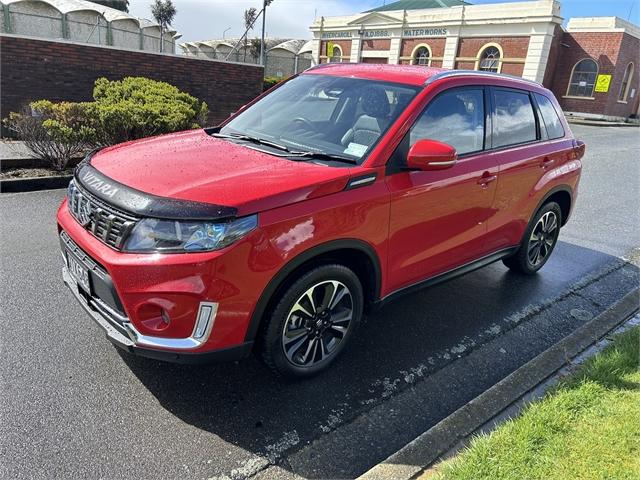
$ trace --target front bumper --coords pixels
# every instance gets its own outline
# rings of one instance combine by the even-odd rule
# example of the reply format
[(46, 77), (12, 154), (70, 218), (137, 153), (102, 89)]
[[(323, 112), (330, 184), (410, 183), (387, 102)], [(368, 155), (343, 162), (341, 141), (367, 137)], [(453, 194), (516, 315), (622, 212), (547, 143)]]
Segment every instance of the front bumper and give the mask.
[[(162, 350), (140, 346), (149, 343), (153, 343), (161, 349), (166, 339), (140, 335), (130, 323), (126, 322), (126, 317), (120, 317), (121, 323), (116, 320), (117, 313), (112, 310), (105, 304), (99, 300), (91, 297), (87, 298), (81, 292), (65, 265), (62, 270), (63, 280), (76, 299), (88, 314), (105, 332), (107, 337), (113, 344), (130, 353), (149, 358), (178, 363), (196, 364), (238, 360), (249, 355), (254, 342), (246, 342), (240, 345), (229, 348), (202, 353), (170, 350)], [(176, 339), (179, 341), (194, 342), (194, 339)]]

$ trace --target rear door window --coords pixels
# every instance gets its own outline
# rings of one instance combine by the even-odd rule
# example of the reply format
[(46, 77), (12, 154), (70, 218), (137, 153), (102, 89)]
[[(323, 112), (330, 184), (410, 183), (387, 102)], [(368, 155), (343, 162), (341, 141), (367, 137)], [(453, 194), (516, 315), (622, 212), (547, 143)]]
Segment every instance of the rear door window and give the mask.
[(493, 126), (493, 141), (492, 146), (496, 148), (526, 143), (537, 140), (537, 131), (535, 114), (528, 93), (519, 91), (499, 89), (494, 88), (492, 91), (494, 107)]
[(410, 131), (410, 145), (415, 144), (418, 140), (427, 139), (436, 140), (453, 146), (459, 155), (466, 154), (483, 150), (485, 137), (484, 128), (485, 121), (483, 88), (456, 88), (442, 93), (432, 100), (418, 119)]
[(536, 93), (535, 96), (537, 102), (544, 122), (549, 139), (555, 139), (564, 137), (565, 132), (558, 114), (551, 101), (546, 96)]

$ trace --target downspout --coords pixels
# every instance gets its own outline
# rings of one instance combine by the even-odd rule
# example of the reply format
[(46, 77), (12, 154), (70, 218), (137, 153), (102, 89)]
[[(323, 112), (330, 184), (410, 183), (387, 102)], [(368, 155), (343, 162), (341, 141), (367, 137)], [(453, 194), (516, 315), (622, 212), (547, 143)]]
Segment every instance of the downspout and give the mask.
[(62, 38), (67, 39), (68, 39), (70, 35), (69, 34), (68, 21), (67, 14), (63, 14), (61, 18), (61, 22)]
[(4, 19), (4, 27), (5, 33), (12, 33), (11, 17), (10, 12), (10, 7), (7, 3), (7, 5), (2, 4)]

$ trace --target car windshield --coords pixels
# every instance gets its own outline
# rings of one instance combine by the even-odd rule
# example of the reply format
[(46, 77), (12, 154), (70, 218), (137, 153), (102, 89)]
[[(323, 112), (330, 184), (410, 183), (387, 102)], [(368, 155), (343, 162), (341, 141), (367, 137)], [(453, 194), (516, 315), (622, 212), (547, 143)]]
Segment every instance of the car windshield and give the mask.
[(418, 92), (416, 87), (378, 81), (311, 74), (307, 74), (292, 79), (241, 113), (222, 128), (218, 134), (232, 136), (240, 136), (268, 147), (276, 154), (288, 157), (309, 158), (323, 158), (329, 162), (333, 160), (341, 160), (357, 164), (361, 163), (374, 146)]

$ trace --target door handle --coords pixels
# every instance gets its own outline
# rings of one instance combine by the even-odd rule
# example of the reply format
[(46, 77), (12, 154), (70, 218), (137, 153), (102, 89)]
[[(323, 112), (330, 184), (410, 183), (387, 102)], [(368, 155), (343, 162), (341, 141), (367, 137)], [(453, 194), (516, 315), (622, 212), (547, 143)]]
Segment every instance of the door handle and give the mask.
[(551, 158), (547, 157), (545, 157), (542, 162), (540, 166), (544, 169), (550, 168), (549, 167), (555, 163), (555, 160)]
[(482, 176), (477, 182), (477, 184), (483, 187), (487, 187), (489, 183), (493, 182), (497, 179), (497, 175), (492, 175), (489, 171), (485, 171)]

